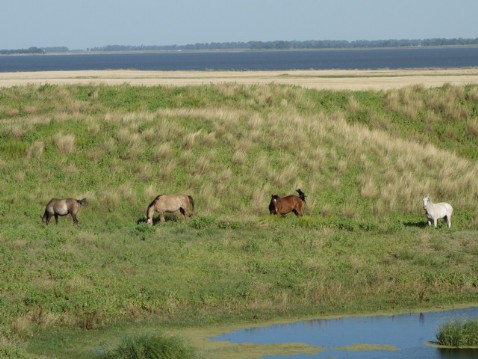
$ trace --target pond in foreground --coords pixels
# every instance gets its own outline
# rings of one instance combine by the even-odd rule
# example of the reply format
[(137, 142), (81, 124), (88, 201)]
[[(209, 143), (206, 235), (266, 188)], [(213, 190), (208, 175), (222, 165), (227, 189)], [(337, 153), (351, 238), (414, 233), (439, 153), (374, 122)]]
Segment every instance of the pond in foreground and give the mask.
[(478, 358), (478, 350), (468, 349), (440, 349), (429, 344), (435, 341), (439, 326), (450, 320), (469, 319), (478, 318), (478, 307), (467, 308), (436, 312), (415, 313), (385, 316), (355, 317), (310, 320), (299, 322), (238, 330), (211, 338), (212, 340), (225, 341), (236, 343), (272, 344), (287, 343), (302, 343), (318, 347), (323, 350), (313, 355), (303, 354), (282, 356), (265, 356), (264, 359), (317, 359), (338, 359), (342, 358), (355, 359), (377, 359), (381, 358), (402, 359), (448, 359), (457, 358), (464, 359)]

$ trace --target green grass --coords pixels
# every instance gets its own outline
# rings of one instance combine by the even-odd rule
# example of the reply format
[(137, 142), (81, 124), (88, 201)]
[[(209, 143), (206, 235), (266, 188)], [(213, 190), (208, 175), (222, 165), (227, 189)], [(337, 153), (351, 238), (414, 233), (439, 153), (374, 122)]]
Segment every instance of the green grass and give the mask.
[[(112, 329), (145, 322), (154, 327), (181, 328), (302, 316), (426, 308), (476, 301), (477, 287), (478, 174), (476, 140), (478, 129), (478, 87), (411, 88), (384, 92), (336, 92), (308, 90), (290, 86), (227, 84), (215, 86), (181, 87), (83, 86), (32, 86), (5, 88), (0, 90), (0, 279), (0, 353), (13, 356), (90, 357), (99, 337), (109, 346), (118, 337), (108, 334)], [(148, 227), (144, 221), (146, 207), (157, 194), (186, 193), (194, 197), (197, 215), (183, 224), (170, 214), (166, 223)], [(80, 210), (76, 227), (68, 216), (47, 227), (39, 221), (46, 204), (51, 197), (86, 197), (89, 204)], [(308, 195), (303, 218), (268, 216), (268, 206), (271, 194), (291, 194), (299, 187)], [(437, 230), (427, 227), (420, 199), (427, 194), (435, 201), (449, 201), (455, 208), (450, 231), (442, 221)]]
[(459, 348), (474, 347), (478, 347), (478, 320), (468, 319), (466, 320), (460, 320), (450, 321), (440, 326), (436, 335), (438, 344), (445, 346)]

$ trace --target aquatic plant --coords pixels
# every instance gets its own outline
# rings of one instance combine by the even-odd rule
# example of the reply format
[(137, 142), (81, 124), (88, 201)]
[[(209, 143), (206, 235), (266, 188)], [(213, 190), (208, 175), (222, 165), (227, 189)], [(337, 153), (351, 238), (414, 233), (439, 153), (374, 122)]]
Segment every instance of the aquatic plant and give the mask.
[(459, 347), (474, 347), (478, 346), (478, 319), (464, 319), (462, 320), (452, 320), (447, 322), (439, 327), (438, 332), (436, 336), (438, 344), (446, 346), (461, 348)]

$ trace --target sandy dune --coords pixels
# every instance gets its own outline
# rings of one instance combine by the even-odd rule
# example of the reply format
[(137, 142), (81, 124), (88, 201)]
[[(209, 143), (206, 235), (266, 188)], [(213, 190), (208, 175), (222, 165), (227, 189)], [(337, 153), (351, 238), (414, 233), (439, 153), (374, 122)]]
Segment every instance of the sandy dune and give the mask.
[(160, 85), (177, 86), (228, 83), (249, 84), (257, 84), (270, 83), (294, 85), (317, 89), (346, 90), (384, 90), (420, 84), (427, 87), (441, 86), (448, 83), (455, 85), (478, 84), (478, 68), (461, 68), (459, 69), (421, 69), (399, 70), (303, 70), (277, 71), (150, 71), (128, 70), (78, 71), (60, 71), (0, 73), (0, 87), (7, 87), (30, 84), (98, 84), (111, 85), (127, 83), (133, 85), (149, 86)]

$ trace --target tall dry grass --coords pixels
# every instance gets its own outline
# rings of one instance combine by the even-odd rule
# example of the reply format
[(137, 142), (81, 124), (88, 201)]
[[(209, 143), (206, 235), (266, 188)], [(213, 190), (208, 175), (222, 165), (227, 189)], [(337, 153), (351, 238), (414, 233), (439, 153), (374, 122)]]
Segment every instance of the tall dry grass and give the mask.
[[(463, 127), (469, 139), (478, 133), (475, 116), (470, 118), (466, 103), (474, 98), (476, 91), (450, 86), (432, 90), (419, 86), (390, 91), (383, 94), (379, 108), (371, 109), (364, 125), (350, 121), (350, 117), (363, 115), (369, 109), (361, 96), (343, 95), (343, 104), (323, 110), (306, 91), (285, 86), (252, 86), (226, 84), (213, 87), (224, 97), (220, 104), (185, 107), (173, 106), (146, 111), (142, 105), (138, 111), (108, 108), (102, 109), (99, 103), (105, 89), (94, 89), (95, 96), (87, 98), (93, 103), (69, 108), (61, 106), (52, 115), (43, 116), (39, 108), (28, 110), (28, 123), (20, 125), (11, 120), (2, 131), (17, 139), (31, 133), (38, 125), (61, 126), (53, 137), (53, 143), (60, 153), (67, 155), (77, 151), (77, 143), (87, 143), (92, 138), (98, 138), (97, 143), (77, 154), (84, 155), (96, 166), (95, 171), (106, 171), (108, 175), (96, 180), (88, 179), (101, 199), (116, 209), (125, 198), (139, 208), (154, 194), (183, 191), (196, 194), (202, 211), (210, 215), (227, 215), (233, 212), (237, 218), (248, 217), (250, 213), (267, 213), (267, 204), (272, 193), (283, 195), (293, 193), (299, 185), (310, 197), (306, 212), (311, 215), (326, 214), (324, 218), (351, 216), (353, 212), (364, 213), (365, 218), (387, 216), (391, 213), (414, 213), (419, 211), (420, 198), (425, 194), (474, 210), (467, 198), (473, 198), (478, 190), (474, 180), (478, 170), (473, 162), (430, 143), (426, 138), (445, 119), (465, 122)], [(398, 136), (392, 132), (396, 116), (418, 123), (422, 117), (424, 131), (417, 138)], [(25, 149), (13, 147), (12, 151), (24, 151), (28, 161), (35, 157), (48, 159), (49, 138), (34, 139)], [(85, 171), (80, 163), (64, 165), (65, 177), (77, 177)], [(89, 140), (67, 130), (70, 120), (85, 125)], [(77, 101), (64, 87), (59, 96), (69, 103)], [(128, 182), (131, 190), (118, 194), (118, 185)], [(134, 193), (143, 193), (146, 187), (151, 195), (136, 199)], [(27, 178), (23, 170), (15, 170), (16, 178)], [(456, 132), (447, 134), (447, 128), (442, 134), (452, 140)], [(88, 107), (100, 114), (89, 113)]]
[(65, 154), (73, 152), (75, 148), (75, 136), (71, 134), (67, 134), (59, 133), (54, 136), (54, 142), (57, 148), (60, 152)]
[(29, 158), (35, 157), (39, 157), (43, 154), (45, 146), (44, 142), (42, 141), (35, 141), (31, 146), (28, 151), (27, 156)]

